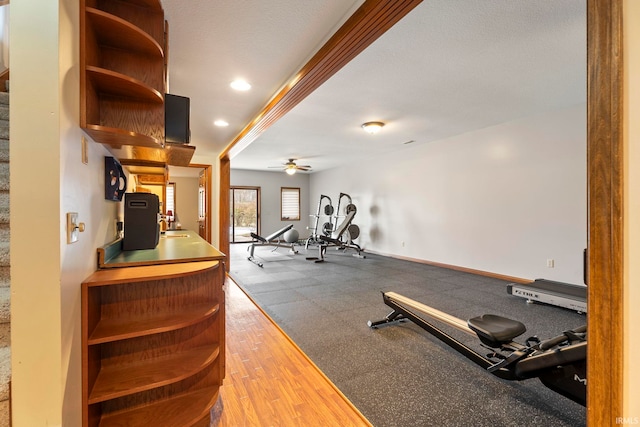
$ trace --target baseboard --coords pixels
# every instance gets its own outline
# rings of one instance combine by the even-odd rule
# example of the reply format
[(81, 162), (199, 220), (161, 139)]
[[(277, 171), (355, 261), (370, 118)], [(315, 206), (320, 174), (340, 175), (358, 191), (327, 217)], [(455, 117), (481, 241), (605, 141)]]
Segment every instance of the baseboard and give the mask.
[(427, 260), (384, 253), (376, 251), (367, 250), (366, 252), (369, 253), (392, 258), (440, 267), (463, 272), (489, 277), (511, 282), (523, 284), (530, 283), (532, 280), (495, 273), (448, 264), (441, 263)]

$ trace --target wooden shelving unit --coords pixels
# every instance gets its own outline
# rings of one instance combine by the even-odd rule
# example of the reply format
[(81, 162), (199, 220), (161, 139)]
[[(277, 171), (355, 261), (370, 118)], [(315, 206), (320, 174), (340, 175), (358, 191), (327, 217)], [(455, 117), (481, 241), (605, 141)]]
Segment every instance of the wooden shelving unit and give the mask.
[(218, 391), (224, 377), (224, 267), (221, 261), (196, 261), (174, 264), (119, 268), (99, 270), (82, 283), (83, 425), (89, 427), (117, 425), (167, 427), (208, 425), (209, 411), (218, 398)]
[[(185, 144), (164, 144), (164, 94), (166, 90), (166, 70), (165, 57), (166, 39), (164, 13), (159, 0), (81, 0), (80, 35), (80, 48), (81, 68), (80, 72), (81, 126), (95, 141), (105, 145), (114, 156), (121, 160), (125, 159), (147, 161), (151, 158), (162, 165), (188, 166), (196, 148)], [(148, 150), (135, 150), (141, 146)], [(123, 146), (134, 149), (122, 150)]]

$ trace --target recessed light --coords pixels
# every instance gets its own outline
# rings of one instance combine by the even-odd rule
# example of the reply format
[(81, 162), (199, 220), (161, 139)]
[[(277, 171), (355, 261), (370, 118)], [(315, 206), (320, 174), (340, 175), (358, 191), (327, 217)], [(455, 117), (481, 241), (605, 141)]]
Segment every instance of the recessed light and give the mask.
[(246, 81), (242, 79), (237, 79), (230, 83), (231, 88), (238, 91), (246, 91), (250, 89), (251, 85)]
[(214, 121), (214, 125), (220, 127), (224, 127), (229, 126), (229, 123), (227, 121), (220, 119)]

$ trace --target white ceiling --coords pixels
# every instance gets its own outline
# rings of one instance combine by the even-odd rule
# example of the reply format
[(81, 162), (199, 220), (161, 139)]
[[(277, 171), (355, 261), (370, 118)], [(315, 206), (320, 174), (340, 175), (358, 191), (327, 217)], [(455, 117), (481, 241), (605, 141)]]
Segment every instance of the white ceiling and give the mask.
[[(422, 3), (379, 39), (270, 128), (231, 161), (232, 168), (264, 170), (294, 158), (318, 171), (358, 161), (364, 157), (406, 147), (405, 143), (422, 144), (523, 117), (586, 102), (586, 0), (430, 0)], [(191, 0), (188, 8), (181, 0), (163, 0), (170, 31), (169, 71), (170, 93), (191, 97), (192, 144), (196, 146), (196, 154), (218, 154), (250, 122), (269, 100), (306, 62), (362, 2), (349, 0), (216, 0)], [(229, 81), (241, 76), (254, 85), (250, 92), (239, 93), (229, 89)], [(359, 125), (372, 120), (386, 122), (384, 129), (377, 135), (364, 134)], [(220, 117), (231, 123), (228, 128), (214, 128), (213, 121)]]

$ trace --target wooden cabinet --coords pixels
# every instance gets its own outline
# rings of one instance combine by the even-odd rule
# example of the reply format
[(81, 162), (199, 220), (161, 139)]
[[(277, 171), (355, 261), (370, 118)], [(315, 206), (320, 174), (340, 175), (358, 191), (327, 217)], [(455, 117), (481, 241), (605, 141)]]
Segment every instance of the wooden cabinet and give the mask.
[(156, 163), (161, 167), (168, 163), (187, 167), (196, 148), (185, 144), (165, 144), (164, 137), (164, 95), (166, 91), (166, 69), (165, 52), (167, 47), (164, 14), (159, 0), (81, 0), (80, 35), (80, 68), (81, 126), (96, 142), (104, 144), (118, 159), (130, 159)]
[(168, 427), (209, 425), (209, 412), (217, 400), (225, 369), (224, 336), (224, 264), (220, 261), (198, 261), (181, 263), (99, 270), (82, 283), (82, 314), (83, 426), (141, 426)]

